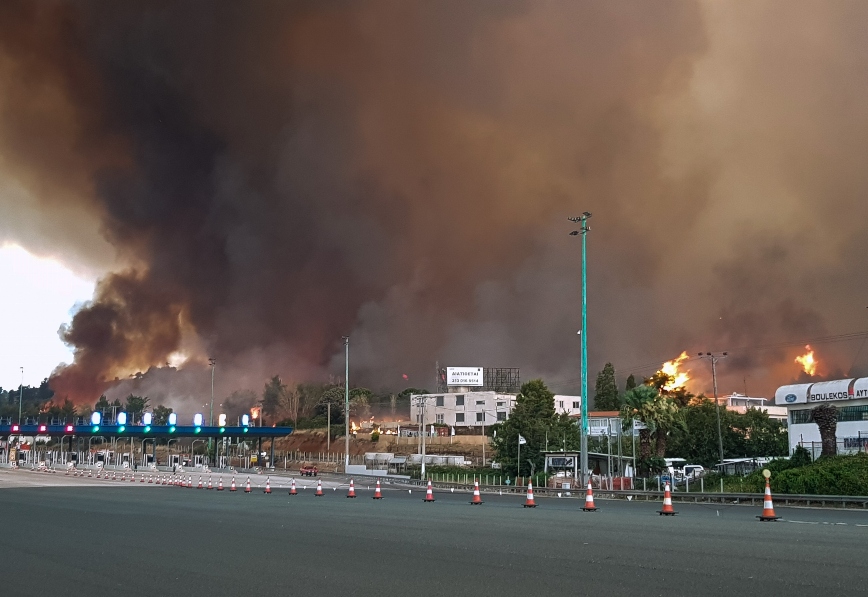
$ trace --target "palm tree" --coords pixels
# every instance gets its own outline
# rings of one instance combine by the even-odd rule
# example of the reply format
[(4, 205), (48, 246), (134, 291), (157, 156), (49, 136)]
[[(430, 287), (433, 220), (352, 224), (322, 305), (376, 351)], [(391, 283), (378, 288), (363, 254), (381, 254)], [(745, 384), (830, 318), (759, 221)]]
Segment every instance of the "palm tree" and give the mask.
[(656, 430), (656, 420), (653, 415), (653, 409), (652, 404), (658, 395), (657, 390), (647, 385), (641, 385), (631, 389), (625, 393), (621, 413), (622, 425), (624, 430), (632, 429), (634, 419), (644, 425), (639, 431), (639, 459), (646, 462), (651, 456), (651, 436)]
[(822, 447), (821, 456), (833, 456), (837, 453), (836, 430), (838, 413), (836, 408), (829, 404), (822, 404), (811, 411), (811, 420), (817, 424), (821, 438)]
[(640, 461), (647, 463), (652, 455), (652, 438), (655, 443), (655, 456), (662, 458), (665, 454), (668, 432), (674, 428), (682, 424), (682, 412), (677, 403), (673, 398), (663, 395), (655, 388), (648, 385), (640, 385), (628, 391), (624, 397), (624, 405), (621, 410), (622, 425), (625, 430), (631, 429), (633, 420), (637, 420), (642, 423), (644, 428), (639, 431), (640, 446), (639, 453)]

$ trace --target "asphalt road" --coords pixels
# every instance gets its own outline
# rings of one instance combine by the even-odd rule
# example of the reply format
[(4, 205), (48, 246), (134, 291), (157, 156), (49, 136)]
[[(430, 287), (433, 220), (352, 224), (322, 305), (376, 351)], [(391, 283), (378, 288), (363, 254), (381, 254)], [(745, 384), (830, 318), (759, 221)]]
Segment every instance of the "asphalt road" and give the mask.
[(0, 519), (4, 548), (0, 561), (0, 584), (5, 595), (290, 595), (519, 595), (568, 594), (824, 596), (868, 593), (868, 512), (777, 508), (786, 521), (764, 524), (755, 520), (759, 507), (677, 504), (678, 517), (658, 517), (659, 504), (597, 500), (600, 512), (582, 513), (579, 500), (537, 499), (537, 509), (522, 509), (523, 497), (484, 495), (484, 505), (470, 507), (468, 494), (437, 493), (435, 504), (422, 503), (424, 492), (386, 489), (382, 501), (371, 500), (373, 491), (357, 484), (359, 499), (346, 499), (342, 488), (317, 498), (310, 489), (292, 498), (283, 489), (271, 495), (234, 493), (132, 484), (91, 484), (83, 486), (29, 487), (0, 489)]

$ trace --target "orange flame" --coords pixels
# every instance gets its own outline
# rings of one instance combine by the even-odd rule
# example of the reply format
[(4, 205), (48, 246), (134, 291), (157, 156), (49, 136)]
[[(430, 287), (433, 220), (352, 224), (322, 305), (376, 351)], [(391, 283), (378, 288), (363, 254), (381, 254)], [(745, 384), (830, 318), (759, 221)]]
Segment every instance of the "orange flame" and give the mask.
[(681, 363), (689, 358), (685, 350), (680, 356), (673, 360), (665, 362), (660, 369), (661, 372), (671, 377), (672, 381), (663, 386), (663, 390), (669, 392), (684, 388), (687, 383), (690, 379), (689, 372), (679, 370)]
[(259, 407), (254, 407), (250, 409), (250, 411), (252, 419), (258, 419), (261, 413), (261, 408)]
[(793, 361), (802, 366), (805, 373), (812, 376), (816, 374), (818, 362), (814, 356), (814, 352), (810, 345), (806, 345), (805, 348), (807, 352), (804, 355), (798, 356)]
[(351, 421), (350, 423), (350, 427), (351, 433), (356, 433), (359, 429), (355, 422)]

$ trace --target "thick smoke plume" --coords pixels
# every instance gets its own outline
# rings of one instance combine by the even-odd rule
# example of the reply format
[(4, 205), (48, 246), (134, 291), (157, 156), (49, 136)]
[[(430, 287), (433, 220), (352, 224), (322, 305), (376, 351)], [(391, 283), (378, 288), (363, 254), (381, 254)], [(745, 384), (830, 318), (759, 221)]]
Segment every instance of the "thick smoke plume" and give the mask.
[[(180, 361), (203, 381), (185, 396), (205, 391), (209, 355), (226, 365), (219, 390), (225, 395), (245, 384), (254, 389), (274, 372), (296, 381), (342, 370), (342, 336), (350, 334), (353, 381), (376, 387), (431, 386), (435, 359), (445, 365), (521, 366), (524, 376), (545, 375), (559, 392), (577, 390), (579, 245), (566, 218), (586, 210), (594, 213), (589, 241), (589, 341), (592, 373), (611, 359), (624, 373), (693, 351), (741, 349), (721, 372), (725, 391), (742, 390), (742, 381), (761, 393), (796, 376), (797, 346), (760, 351), (750, 348), (865, 329), (868, 170), (866, 164), (868, 40), (861, 30), (868, 4), (759, 1), (748, 6), (708, 2), (460, 2), (201, 2), (165, 3), (3, 2), (0, 13), (0, 192), (17, 200), (2, 203), (0, 234), (80, 267), (111, 269), (62, 335), (75, 349), (75, 363), (56, 372), (51, 385), (61, 395), (89, 403), (115, 379)], [(845, 371), (860, 367), (856, 340), (819, 353)]]

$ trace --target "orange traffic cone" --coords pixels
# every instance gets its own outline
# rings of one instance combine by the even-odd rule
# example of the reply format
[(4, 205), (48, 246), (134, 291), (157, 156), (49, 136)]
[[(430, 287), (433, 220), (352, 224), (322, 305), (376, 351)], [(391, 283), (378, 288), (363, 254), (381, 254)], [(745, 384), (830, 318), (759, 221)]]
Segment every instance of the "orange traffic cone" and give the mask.
[(672, 504), (669, 481), (667, 481), (664, 488), (664, 495), (663, 510), (658, 511), (659, 515), (673, 516), (678, 513), (674, 510)]
[(583, 511), (596, 511), (598, 508), (594, 505), (592, 486), (590, 480), (588, 483), (586, 496), (584, 505), (582, 508)]
[(474, 485), (473, 498), (470, 504), (473, 505), (483, 504), (484, 503), (481, 499), (479, 488), (478, 480), (474, 478)]
[(349, 498), (355, 498), (357, 497), (354, 490), (354, 482), (352, 478), (350, 481), (348, 493), (346, 497)]
[(201, 475), (200, 477), (199, 475), (197, 486), (197, 489), (202, 489), (204, 488)]
[(187, 488), (193, 488), (192, 477), (192, 475), (188, 476)]
[(90, 470), (88, 470), (88, 475), (87, 475), (90, 479), (92, 476), (92, 471)]
[(249, 476), (248, 476), (246, 481), (246, 485), (244, 491), (246, 493), (251, 493), (251, 488)]
[(267, 477), (266, 484), (264, 491), (265, 494), (271, 494), (272, 492), (270, 486), (270, 477)]
[(145, 477), (143, 473), (141, 475), (140, 483), (145, 483)]
[(318, 480), (317, 489), (315, 495), (316, 496), (323, 496), (324, 494), (323, 495), (321, 480)]
[(212, 482), (212, 478), (213, 477), (209, 476), (207, 487), (208, 490), (212, 490), (213, 488)]
[(381, 488), (380, 481), (378, 478), (376, 484), (375, 489), (375, 493), (373, 497), (373, 499), (383, 499), (383, 497), (381, 493)]
[(148, 480), (148, 484), (153, 484), (153, 475), (149, 475)]
[(289, 493), (289, 495), (297, 495), (296, 484), (294, 479), (295, 478), (291, 479), (291, 487)]
[(532, 483), (533, 482), (529, 481), (528, 486), (526, 501), (522, 507), (529, 508), (534, 508), (537, 506), (534, 500)]
[(218, 481), (217, 491), (223, 491), (224, 489), (222, 480), (222, 476), (221, 476)]
[(235, 479), (233, 475), (229, 491), (232, 492), (238, 491), (237, 490)]
[(430, 479), (429, 478), (427, 486), (426, 495), (426, 496), (423, 501), (426, 502), (434, 502), (435, 500), (434, 496), (433, 495), (432, 483)]
[(775, 521), (781, 518), (775, 514), (770, 489), (769, 480), (766, 478), (765, 494), (762, 514), (756, 517), (761, 521)]
[(112, 480), (115, 481), (117, 480), (116, 471), (113, 471), (113, 473)]

